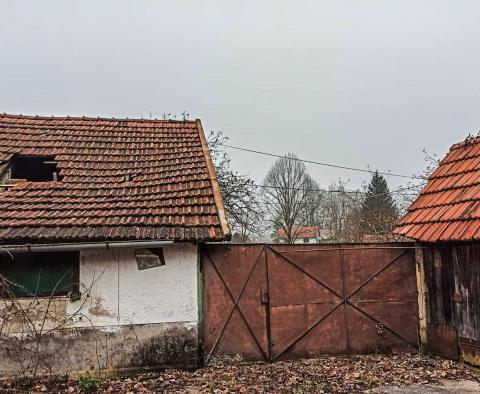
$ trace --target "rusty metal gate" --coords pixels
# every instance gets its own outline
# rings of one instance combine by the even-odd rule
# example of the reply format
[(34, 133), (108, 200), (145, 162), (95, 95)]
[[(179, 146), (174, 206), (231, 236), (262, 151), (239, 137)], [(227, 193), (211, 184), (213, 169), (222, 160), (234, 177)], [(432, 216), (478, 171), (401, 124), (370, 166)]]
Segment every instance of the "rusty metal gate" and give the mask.
[(415, 264), (412, 244), (380, 244), (330, 245), (205, 245), (202, 251), (202, 261), (204, 284), (204, 326), (203, 345), (205, 362), (209, 364), (214, 358), (239, 356), (246, 360), (272, 360), (311, 357), (321, 354), (359, 353), (381, 351), (413, 351), (417, 349), (418, 337), (418, 307)]

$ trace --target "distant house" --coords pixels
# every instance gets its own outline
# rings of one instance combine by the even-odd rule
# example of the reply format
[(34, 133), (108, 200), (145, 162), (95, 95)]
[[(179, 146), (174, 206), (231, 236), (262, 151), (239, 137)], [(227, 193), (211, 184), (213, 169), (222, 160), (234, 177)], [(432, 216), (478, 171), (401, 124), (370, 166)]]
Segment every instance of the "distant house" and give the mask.
[[(294, 226), (292, 229), (292, 234), (294, 238), (294, 243), (302, 244), (313, 244), (328, 240), (328, 232), (322, 229), (318, 226)], [(276, 233), (276, 241), (279, 243), (288, 243), (288, 239), (287, 234), (284, 229), (278, 229)]]
[[(57, 371), (171, 365), (194, 365), (197, 361), (199, 318), (199, 247), (203, 242), (229, 240), (230, 233), (214, 168), (200, 120), (188, 121), (21, 116), (0, 114), (0, 274), (9, 281), (1, 287), (1, 309), (5, 314), (13, 298), (30, 307), (32, 298), (44, 306), (43, 299), (51, 300), (44, 328), (54, 328), (59, 325), (65, 335), (52, 335), (40, 344), (51, 352), (48, 364), (41, 367)], [(14, 360), (8, 350), (0, 346), (0, 374), (15, 374)], [(2, 325), (2, 334), (20, 335), (26, 330), (21, 319), (14, 318), (8, 326)]]
[(428, 183), (414, 203), (409, 207), (408, 212), (398, 224), (395, 233), (417, 240), (419, 245), (416, 251), (419, 279), (421, 338), (423, 343), (434, 353), (451, 358), (461, 357), (470, 364), (480, 365), (480, 137), (473, 137), (452, 146), (449, 152), (430, 177)]

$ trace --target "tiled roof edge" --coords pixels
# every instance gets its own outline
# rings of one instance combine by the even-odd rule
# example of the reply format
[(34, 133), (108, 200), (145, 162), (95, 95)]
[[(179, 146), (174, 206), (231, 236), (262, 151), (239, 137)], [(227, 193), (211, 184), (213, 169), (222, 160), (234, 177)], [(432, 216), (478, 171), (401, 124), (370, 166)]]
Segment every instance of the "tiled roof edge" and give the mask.
[(221, 192), (217, 177), (216, 172), (210, 152), (201, 121), (200, 119), (196, 119), (200, 139), (202, 144), (204, 154), (211, 180), (215, 203), (216, 203), (219, 218), (223, 233), (226, 239), (229, 240), (231, 239), (231, 231), (226, 216), (224, 201)]
[(450, 151), (462, 148), (469, 145), (474, 145), (480, 143), (480, 135), (476, 135), (478, 136), (470, 136), (463, 140), (451, 146)]
[(99, 120), (104, 121), (126, 121), (143, 122), (147, 123), (152, 122), (179, 123), (188, 123), (192, 124), (197, 122), (197, 120), (192, 120), (162, 119), (154, 118), (150, 119), (131, 117), (133, 118), (123, 117), (104, 117), (82, 116), (61, 116), (53, 115), (49, 116), (45, 115), (34, 115), (12, 114), (3, 112), (5, 113), (0, 113), (0, 115), (14, 119), (32, 119), (53, 120), (51, 119), (60, 120), (74, 120), (97, 121)]

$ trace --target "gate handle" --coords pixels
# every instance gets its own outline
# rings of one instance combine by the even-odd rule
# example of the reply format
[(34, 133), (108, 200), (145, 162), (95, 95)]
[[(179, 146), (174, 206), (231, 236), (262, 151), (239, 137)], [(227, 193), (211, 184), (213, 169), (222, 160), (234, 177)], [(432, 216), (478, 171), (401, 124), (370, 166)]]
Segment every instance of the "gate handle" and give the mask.
[(261, 298), (261, 303), (264, 305), (268, 305), (269, 301), (269, 296), (268, 291), (266, 291), (265, 292), (264, 287), (262, 284), (261, 289), (261, 293), (262, 291)]

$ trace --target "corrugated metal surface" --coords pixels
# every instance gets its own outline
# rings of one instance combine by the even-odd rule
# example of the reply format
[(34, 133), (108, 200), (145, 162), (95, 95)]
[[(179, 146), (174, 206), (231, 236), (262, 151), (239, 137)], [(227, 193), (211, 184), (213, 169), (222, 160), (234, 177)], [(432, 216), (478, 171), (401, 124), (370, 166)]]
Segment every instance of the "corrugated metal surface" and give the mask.
[(311, 357), (321, 353), (356, 353), (376, 351), (412, 351), (417, 348), (418, 334), (418, 307), (414, 253), (410, 244), (386, 244), (344, 245), (207, 245), (203, 250), (205, 310), (204, 341), (206, 361), (210, 362), (212, 358), (238, 355), (251, 360), (272, 360)]
[(430, 177), (428, 183), (418, 198), (410, 207), (407, 214), (398, 224), (395, 233), (414, 239), (426, 242), (449, 241), (466, 241), (480, 239), (480, 137), (475, 137), (454, 145), (435, 171)]
[(14, 154), (54, 156), (63, 179), (58, 182), (25, 183), (0, 191), (0, 243), (80, 241), (97, 240), (140, 240), (161, 239), (184, 240), (223, 240), (228, 234), (222, 203), (200, 121), (177, 121), (121, 119), (36, 117), (0, 115), (0, 159), (7, 160)]

